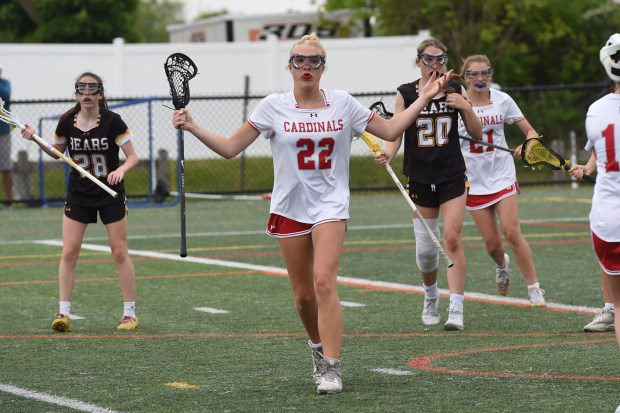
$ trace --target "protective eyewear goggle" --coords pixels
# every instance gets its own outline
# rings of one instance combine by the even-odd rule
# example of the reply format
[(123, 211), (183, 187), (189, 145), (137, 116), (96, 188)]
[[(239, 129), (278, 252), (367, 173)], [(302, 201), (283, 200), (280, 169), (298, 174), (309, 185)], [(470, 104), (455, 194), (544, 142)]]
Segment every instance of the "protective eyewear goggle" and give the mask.
[(298, 54), (293, 54), (295, 55), (290, 56), (289, 61), (290, 65), (296, 69), (300, 69), (303, 66), (307, 64), (314, 69), (318, 69), (325, 64), (325, 59), (320, 55), (311, 55), (307, 56)]
[(487, 68), (489, 69), (482, 70), (478, 70), (476, 71), (467, 69), (464, 73), (465, 77), (471, 79), (476, 78), (480, 76), (484, 78), (489, 77), (492, 75), (492, 68)]
[(75, 89), (77, 93), (82, 94), (96, 94), (102, 91), (104, 89), (103, 88), (102, 84), (98, 83), (93, 83), (77, 82), (75, 85)]
[(426, 66), (430, 66), (433, 62), (434, 61), (438, 63), (440, 65), (445, 65), (448, 59), (448, 54), (432, 55), (427, 53), (423, 53), (418, 55), (418, 57), (422, 63)]

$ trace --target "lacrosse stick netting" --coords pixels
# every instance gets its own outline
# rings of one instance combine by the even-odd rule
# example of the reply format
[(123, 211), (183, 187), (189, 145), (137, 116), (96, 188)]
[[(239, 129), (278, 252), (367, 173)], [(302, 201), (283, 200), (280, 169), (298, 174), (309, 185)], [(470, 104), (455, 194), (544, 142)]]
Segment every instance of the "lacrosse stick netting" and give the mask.
[[(530, 138), (525, 141), (522, 146), (521, 158), (524, 164), (533, 168), (545, 166), (555, 170), (561, 170), (559, 169), (569, 170), (571, 169), (568, 161), (567, 161), (560, 155), (554, 151), (539, 138)], [(593, 183), (596, 181), (594, 177), (584, 174), (583, 179)]]

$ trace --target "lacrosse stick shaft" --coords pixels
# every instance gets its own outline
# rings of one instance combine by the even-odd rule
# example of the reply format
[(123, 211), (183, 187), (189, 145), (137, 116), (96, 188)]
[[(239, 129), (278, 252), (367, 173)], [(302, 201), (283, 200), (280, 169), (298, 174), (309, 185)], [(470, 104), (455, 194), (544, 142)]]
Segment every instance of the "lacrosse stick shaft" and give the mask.
[[(110, 188), (79, 165), (74, 162), (73, 159), (67, 156), (63, 153), (58, 150), (53, 146), (39, 136), (34, 133), (33, 138), (39, 145), (44, 147), (66, 162), (68, 164), (109, 194), (114, 198), (118, 197), (118, 193)], [(26, 129), (24, 125), (18, 122), (14, 122), (17, 127), (23, 130)]]
[(180, 257), (187, 257), (186, 232), (186, 220), (185, 197), (185, 183), (184, 160), (184, 140), (183, 138), (184, 130), (182, 126), (178, 128), (177, 136), (178, 138), (179, 162), (178, 164), (179, 176), (180, 214), (181, 236)]
[(465, 140), (479, 144), (485, 146), (491, 147), (496, 149), (505, 151), (514, 154), (515, 151), (512, 149), (497, 145), (483, 141), (479, 140), (476, 140), (470, 137), (464, 136), (460, 136), (459, 134), (459, 138)]
[(432, 230), (429, 226), (426, 221), (409, 196), (406, 191), (402, 184), (394, 172), (389, 164), (385, 164), (385, 168), (393, 180), (403, 196), (417, 217), (423, 225), (448, 266), (448, 267), (452, 267), (453, 263), (442, 246), (440, 242), (436, 237)]
[[(416, 216), (423, 225), (427, 233), (449, 267), (453, 267), (453, 263), (443, 248), (440, 242), (436, 237), (432, 230), (428, 225), (426, 221), (411, 199), (400, 181), (392, 169), (390, 165), (386, 163), (385, 168)], [(380, 145), (374, 136), (366, 132), (360, 137), (365, 142), (373, 154), (380, 151)]]

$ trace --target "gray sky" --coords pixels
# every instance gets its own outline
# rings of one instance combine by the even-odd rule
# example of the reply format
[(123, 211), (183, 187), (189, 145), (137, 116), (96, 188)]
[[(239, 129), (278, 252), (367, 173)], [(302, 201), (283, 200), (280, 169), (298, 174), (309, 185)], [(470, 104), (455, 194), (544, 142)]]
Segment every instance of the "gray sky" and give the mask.
[(182, 0), (185, 5), (184, 14), (186, 20), (193, 20), (201, 13), (220, 10), (225, 8), (232, 13), (255, 14), (272, 13), (285, 12), (289, 10), (304, 11), (313, 11), (317, 10), (318, 4), (322, 4), (324, 0), (318, 0), (316, 4), (312, 4), (311, 0)]

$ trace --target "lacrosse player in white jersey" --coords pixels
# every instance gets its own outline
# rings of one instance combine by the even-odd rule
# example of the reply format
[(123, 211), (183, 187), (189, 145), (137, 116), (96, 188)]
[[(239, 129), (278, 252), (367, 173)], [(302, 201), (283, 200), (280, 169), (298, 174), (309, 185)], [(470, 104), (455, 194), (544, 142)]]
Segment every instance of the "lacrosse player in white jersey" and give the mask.
[(289, 92), (271, 95), (262, 100), (248, 120), (229, 138), (205, 130), (196, 123), (186, 109), (176, 111), (173, 118), (174, 127), (183, 126), (208, 147), (225, 158), (233, 158), (255, 141), (260, 134), (270, 141), (274, 166), (274, 182), (267, 233), (278, 238), (294, 293), (297, 311), (308, 335), (313, 357), (313, 377), (319, 393), (336, 393), (342, 391), (340, 356), (342, 328), (342, 312), (336, 288), (337, 269), (349, 215), (349, 166), (351, 140), (366, 131), (384, 139), (390, 139), (401, 134), (415, 119), (430, 99), (443, 88), (446, 79), (433, 76), (420, 93), (420, 98), (407, 110), (388, 121), (376, 116), (345, 91), (321, 89), (319, 83), (325, 69), (326, 53), (315, 33), (303, 37), (292, 46), (287, 69), (293, 77), (294, 88)]
[[(544, 307), (546, 303), (537, 278), (532, 252), (520, 229), (517, 197), (519, 190), (513, 158), (509, 152), (500, 150), (465, 140), (461, 140), (461, 149), (467, 168), (467, 174), (470, 184), (466, 205), (485, 243), (487, 251), (496, 264), (496, 287), (501, 295), (508, 295), (510, 287), (510, 277), (509, 256), (505, 253), (496, 217), (498, 217), (501, 230), (514, 253), (519, 267), (526, 282), (530, 307)], [(526, 119), (513, 99), (507, 94), (491, 87), (492, 75), (492, 67), (486, 55), (473, 55), (464, 59), (460, 75), (464, 79), (473, 108), (481, 122), (483, 141), (507, 148), (504, 130), (504, 124), (516, 124), (527, 138), (536, 138), (538, 134)], [(459, 124), (459, 135), (469, 136), (461, 118)], [(519, 156), (521, 148), (515, 149), (515, 156)]]
[[(620, 150), (620, 32), (611, 36), (600, 51), (600, 60), (613, 83), (611, 92), (595, 102), (589, 107), (586, 118), (586, 131), (588, 139), (586, 150), (592, 150), (591, 157), (586, 165), (575, 165), (570, 171), (572, 175), (581, 179), (584, 173), (589, 174), (598, 170), (589, 219), (595, 253), (601, 267), (604, 287), (605, 301), (611, 299), (613, 303), (607, 303), (603, 311), (584, 329), (588, 331), (602, 331), (609, 330), (609, 316), (615, 312), (615, 324), (620, 323), (620, 318), (614, 310), (620, 303), (620, 166), (619, 162)], [(616, 328), (616, 338), (620, 346), (620, 330)], [(590, 324), (594, 327), (601, 325), (604, 330), (589, 328)]]

